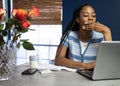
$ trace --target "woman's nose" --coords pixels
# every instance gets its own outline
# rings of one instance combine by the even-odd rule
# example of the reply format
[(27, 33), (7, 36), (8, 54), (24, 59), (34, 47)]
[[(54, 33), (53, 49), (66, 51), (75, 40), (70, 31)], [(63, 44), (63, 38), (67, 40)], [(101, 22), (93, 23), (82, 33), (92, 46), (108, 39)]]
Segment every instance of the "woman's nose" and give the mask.
[(89, 20), (93, 20), (93, 19), (92, 15), (89, 15), (88, 18)]

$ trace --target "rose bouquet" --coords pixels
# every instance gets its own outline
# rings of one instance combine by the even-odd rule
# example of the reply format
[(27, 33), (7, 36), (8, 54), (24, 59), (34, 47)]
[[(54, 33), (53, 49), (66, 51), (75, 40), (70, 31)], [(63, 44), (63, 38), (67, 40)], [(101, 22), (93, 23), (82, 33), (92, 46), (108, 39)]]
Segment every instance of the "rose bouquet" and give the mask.
[(12, 70), (14, 70), (16, 54), (16, 48), (19, 48), (21, 44), (22, 45), (24, 49), (29, 50), (34, 50), (34, 46), (33, 48), (32, 42), (31, 44), (28, 39), (21, 39), (21, 35), (26, 32), (33, 29), (28, 28), (30, 27), (30, 21), (31, 19), (39, 16), (40, 14), (39, 10), (35, 7), (34, 7), (29, 11), (22, 9), (13, 9), (11, 13), (11, 15), (12, 17), (7, 19), (6, 17), (7, 11), (4, 9), (0, 8), (0, 81), (5, 80), (9, 80), (12, 73)]
[(30, 43), (28, 39), (21, 39), (21, 35), (24, 33), (30, 31), (28, 30), (33, 30), (29, 28), (30, 26), (30, 20), (33, 18), (35, 18), (39, 16), (40, 14), (39, 8), (38, 10), (36, 7), (34, 7), (29, 11), (28, 11), (24, 9), (13, 9), (11, 13), (12, 17), (7, 19), (5, 18), (6, 16), (6, 12), (7, 14), (6, 10), (1, 8), (0, 11), (0, 50), (2, 50), (6, 48), (12, 48), (16, 47), (19, 48), (20, 46), (21, 45), (22, 45), (24, 49), (29, 50), (34, 50), (34, 48), (32, 44), (33, 43)]

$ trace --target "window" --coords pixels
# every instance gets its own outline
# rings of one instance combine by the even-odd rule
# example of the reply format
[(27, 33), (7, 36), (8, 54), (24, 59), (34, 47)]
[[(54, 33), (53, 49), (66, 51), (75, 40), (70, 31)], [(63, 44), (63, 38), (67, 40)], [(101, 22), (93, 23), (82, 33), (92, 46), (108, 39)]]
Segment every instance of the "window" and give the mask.
[(30, 43), (31, 41), (34, 45), (35, 49), (35, 51), (27, 51), (22, 48), (22, 47), (18, 50), (17, 57), (18, 58), (17, 63), (18, 65), (22, 63), (28, 62), (29, 60), (29, 56), (32, 55), (39, 55), (39, 59), (42, 60), (46, 61), (50, 60), (54, 60), (56, 52), (56, 50), (59, 44), (61, 36), (62, 36), (62, 25), (31, 25), (30, 29), (31, 28), (36, 30), (34, 31), (29, 31), (29, 32), (22, 35), (22, 38), (25, 39), (30, 39)]

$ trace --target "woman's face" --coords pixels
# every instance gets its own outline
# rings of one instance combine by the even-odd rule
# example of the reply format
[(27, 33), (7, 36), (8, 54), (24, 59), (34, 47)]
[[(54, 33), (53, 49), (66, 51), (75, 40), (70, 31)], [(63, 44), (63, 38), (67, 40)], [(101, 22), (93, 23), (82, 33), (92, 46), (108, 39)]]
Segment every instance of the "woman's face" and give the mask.
[(89, 23), (95, 23), (96, 21), (96, 15), (94, 9), (90, 6), (86, 6), (82, 8), (80, 12), (80, 17), (78, 17), (77, 22), (81, 24), (79, 25), (82, 26)]

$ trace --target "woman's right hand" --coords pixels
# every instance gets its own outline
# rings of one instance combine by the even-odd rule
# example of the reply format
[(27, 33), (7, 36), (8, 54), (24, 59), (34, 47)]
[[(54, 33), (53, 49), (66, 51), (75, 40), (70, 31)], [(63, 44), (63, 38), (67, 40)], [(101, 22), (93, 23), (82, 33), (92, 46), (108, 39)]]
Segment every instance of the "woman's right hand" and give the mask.
[(83, 68), (86, 69), (90, 69), (94, 68), (95, 64), (95, 62), (92, 62), (88, 63), (82, 63)]

